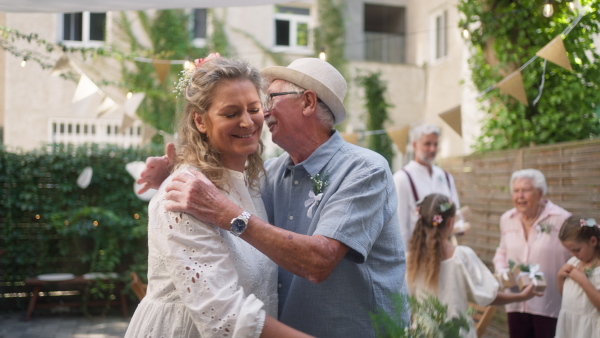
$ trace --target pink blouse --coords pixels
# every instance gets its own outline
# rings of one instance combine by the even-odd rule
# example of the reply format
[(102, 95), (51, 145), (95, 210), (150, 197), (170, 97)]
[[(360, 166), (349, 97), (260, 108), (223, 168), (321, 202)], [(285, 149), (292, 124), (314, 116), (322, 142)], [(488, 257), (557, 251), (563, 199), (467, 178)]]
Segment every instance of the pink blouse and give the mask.
[(530, 230), (526, 239), (521, 219), (521, 214), (514, 208), (506, 212), (501, 216), (500, 223), (501, 239), (493, 260), (496, 271), (508, 267), (508, 259), (518, 264), (539, 264), (540, 270), (544, 275), (547, 285), (544, 295), (540, 297), (535, 297), (525, 302), (519, 302), (506, 305), (506, 312), (521, 312), (557, 318), (561, 307), (561, 297), (557, 289), (557, 275), (560, 268), (566, 263), (570, 256), (568, 250), (562, 246), (558, 236), (562, 224), (571, 214), (562, 208), (547, 200), (546, 206)]

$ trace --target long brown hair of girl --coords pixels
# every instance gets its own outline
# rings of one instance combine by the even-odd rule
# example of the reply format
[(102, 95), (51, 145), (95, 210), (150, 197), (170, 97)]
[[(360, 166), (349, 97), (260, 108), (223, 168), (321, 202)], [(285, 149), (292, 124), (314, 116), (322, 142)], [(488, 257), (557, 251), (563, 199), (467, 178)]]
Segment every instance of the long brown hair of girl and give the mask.
[(418, 206), (419, 218), (417, 222), (408, 246), (409, 251), (407, 265), (407, 280), (409, 285), (414, 285), (418, 277), (421, 277), (426, 286), (431, 290), (437, 292), (440, 264), (443, 257), (441, 232), (448, 226), (450, 218), (454, 217), (456, 211), (456, 207), (447, 196), (439, 194), (430, 194)]

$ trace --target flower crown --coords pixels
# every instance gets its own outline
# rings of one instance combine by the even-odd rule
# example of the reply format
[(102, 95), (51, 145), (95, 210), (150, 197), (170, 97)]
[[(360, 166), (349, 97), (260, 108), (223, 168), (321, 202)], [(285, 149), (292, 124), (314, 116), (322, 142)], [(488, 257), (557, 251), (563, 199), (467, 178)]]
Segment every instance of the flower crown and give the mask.
[(597, 224), (595, 219), (593, 218), (583, 219), (583, 218), (579, 220), (580, 227), (585, 227), (583, 226), (590, 227), (596, 227), (600, 228), (600, 225)]
[(176, 97), (184, 96), (186, 88), (188, 87), (191, 82), (192, 77), (196, 70), (200, 67), (207, 62), (217, 58), (221, 57), (219, 53), (211, 53), (205, 58), (201, 58), (194, 60), (194, 65), (187, 67), (179, 73), (181, 74), (178, 82), (174, 82), (175, 86), (174, 93), (176, 93)]

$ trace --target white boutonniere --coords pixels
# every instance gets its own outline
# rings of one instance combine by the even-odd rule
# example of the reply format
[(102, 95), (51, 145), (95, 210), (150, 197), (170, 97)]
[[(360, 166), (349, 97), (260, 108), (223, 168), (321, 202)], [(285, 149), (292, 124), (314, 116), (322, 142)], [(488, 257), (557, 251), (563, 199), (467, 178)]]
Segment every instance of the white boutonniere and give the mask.
[(312, 218), (313, 214), (313, 210), (318, 204), (322, 198), (324, 189), (329, 185), (329, 172), (322, 174), (317, 174), (313, 177), (311, 176), (312, 185), (312, 189), (309, 193), (309, 199), (305, 201), (305, 207), (308, 207), (307, 217)]
[(537, 228), (538, 234), (537, 238), (539, 239), (543, 233), (551, 234), (553, 226), (552, 224), (539, 224), (535, 227)]

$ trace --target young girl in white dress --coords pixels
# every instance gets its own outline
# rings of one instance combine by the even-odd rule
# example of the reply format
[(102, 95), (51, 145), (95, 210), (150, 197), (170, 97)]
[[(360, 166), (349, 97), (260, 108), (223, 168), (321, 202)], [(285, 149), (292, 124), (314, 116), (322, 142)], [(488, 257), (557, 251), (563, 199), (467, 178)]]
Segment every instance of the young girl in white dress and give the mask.
[[(409, 293), (419, 298), (423, 298), (430, 294), (437, 296), (441, 303), (448, 306), (448, 318), (455, 317), (461, 314), (465, 315), (470, 301), (482, 306), (497, 305), (526, 300), (540, 294), (535, 292), (533, 283), (517, 294), (498, 292), (499, 285), (496, 279), (471, 248), (464, 246), (455, 246), (451, 240), (454, 227), (455, 206), (447, 196), (440, 194), (430, 194), (418, 206), (419, 218), (412, 236), (410, 240), (407, 261), (407, 278)], [(470, 330), (466, 332), (461, 331), (461, 337), (478, 337), (472, 322), (468, 317), (470, 324)]]
[(558, 288), (562, 295), (562, 302), (557, 324), (556, 337), (600, 337), (600, 227), (595, 220), (581, 217), (571, 216), (564, 222), (559, 233), (559, 238), (564, 246), (570, 251), (573, 256), (558, 272)]
[[(148, 243), (149, 247), (147, 294), (137, 308), (127, 330), (126, 337), (303, 337), (307, 336), (273, 319), (277, 313), (277, 267), (272, 261), (233, 233), (205, 224), (186, 214), (166, 212), (165, 185), (172, 180), (172, 174), (161, 186), (149, 205)], [(260, 99), (261, 78), (257, 70), (246, 62), (220, 58), (217, 54), (196, 62), (196, 69), (184, 86), (185, 107), (179, 123), (176, 173), (193, 167), (201, 171), (233, 201), (250, 213), (251, 217), (267, 217), (258, 189), (259, 180), (263, 169), (261, 154), (263, 146), (260, 139), (264, 119)]]

